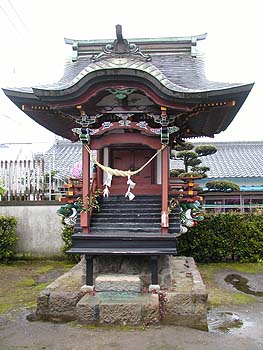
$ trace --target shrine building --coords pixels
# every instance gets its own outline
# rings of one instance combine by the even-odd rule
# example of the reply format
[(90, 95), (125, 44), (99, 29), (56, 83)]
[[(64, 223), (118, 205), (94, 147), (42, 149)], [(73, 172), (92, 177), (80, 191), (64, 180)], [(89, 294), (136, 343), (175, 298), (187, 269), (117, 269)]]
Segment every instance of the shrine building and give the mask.
[[(178, 210), (171, 214), (169, 202), (173, 189), (169, 182), (169, 170), (170, 150), (187, 139), (200, 136), (211, 137), (225, 130), (238, 112), (254, 84), (239, 84), (210, 81), (205, 78), (204, 61), (197, 48), (198, 42), (206, 39), (206, 34), (194, 36), (127, 40), (123, 37), (121, 25), (116, 25), (116, 40), (81, 40), (65, 39), (65, 43), (72, 46), (72, 57), (66, 63), (63, 77), (56, 84), (25, 88), (4, 88), (4, 92), (9, 99), (33, 120), (56, 134), (73, 142), (81, 140), (83, 149), (81, 193), (84, 210), (80, 214), (80, 223), (76, 224), (72, 247), (69, 253), (85, 254), (87, 263), (86, 276), (86, 285), (93, 285), (93, 258), (100, 256), (150, 256), (152, 266), (152, 285), (158, 285), (157, 263), (160, 256), (176, 255), (176, 242), (181, 230)], [(100, 188), (102, 195), (100, 201), (100, 211), (96, 212), (91, 208), (92, 197)], [(196, 193), (189, 191), (190, 182), (182, 190), (188, 197)], [(94, 163), (96, 168), (91, 177), (90, 170), (90, 162)], [(93, 155), (94, 150), (98, 152), (95, 160)]]

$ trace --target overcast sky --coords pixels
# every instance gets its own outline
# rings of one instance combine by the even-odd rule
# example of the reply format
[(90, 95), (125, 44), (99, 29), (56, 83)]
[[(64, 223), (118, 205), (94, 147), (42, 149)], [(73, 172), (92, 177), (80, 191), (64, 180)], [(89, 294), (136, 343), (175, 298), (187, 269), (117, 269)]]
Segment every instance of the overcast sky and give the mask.
[[(216, 136), (214, 141), (231, 141), (262, 140), (263, 120), (260, 106), (263, 91), (262, 46), (262, 13), (259, 0), (223, 0), (219, 1), (203, 0), (183, 0), (142, 1), (137, 0), (127, 1), (51, 0), (0, 0), (0, 29), (1, 43), (0, 66), (0, 86), (29, 86), (58, 80), (63, 73), (63, 62), (70, 49), (64, 43), (64, 37), (76, 39), (115, 38), (115, 24), (122, 24), (124, 38), (195, 35), (207, 32), (207, 39), (198, 46), (205, 53), (207, 79), (220, 81), (255, 83), (253, 90), (235, 119), (226, 131)], [(9, 142), (53, 142), (54, 135), (38, 125), (15, 107), (0, 93), (0, 143)]]

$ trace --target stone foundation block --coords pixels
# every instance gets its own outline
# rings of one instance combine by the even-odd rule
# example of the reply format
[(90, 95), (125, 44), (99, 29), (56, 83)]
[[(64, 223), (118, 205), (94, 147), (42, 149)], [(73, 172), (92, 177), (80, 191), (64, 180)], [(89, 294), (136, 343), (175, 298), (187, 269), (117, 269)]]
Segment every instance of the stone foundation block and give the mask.
[(74, 320), (77, 318), (76, 311), (76, 305), (83, 295), (82, 293), (76, 292), (51, 292), (50, 296), (49, 297), (49, 317), (50, 319), (57, 318), (65, 320)]
[(49, 300), (50, 292), (48, 292), (44, 290), (45, 291), (40, 292), (40, 293), (37, 299), (37, 306), (36, 315), (43, 316), (45, 316), (49, 314)]
[(173, 317), (173, 315), (184, 314), (191, 314), (195, 312), (195, 304), (191, 294), (187, 293), (168, 292), (167, 295), (167, 301), (165, 306), (166, 312), (169, 316)]
[(137, 292), (139, 293), (141, 289), (141, 281), (138, 275), (125, 275), (120, 274), (118, 275), (101, 275), (96, 278), (95, 283), (95, 288), (97, 292), (106, 292), (110, 291), (119, 292)]
[(162, 323), (169, 324), (184, 326), (205, 330), (207, 330), (207, 294), (196, 294), (189, 292), (190, 293), (174, 292), (167, 292), (165, 297), (162, 302), (160, 307), (162, 315)]
[(142, 315), (142, 323), (145, 325), (155, 324), (159, 323), (160, 319), (159, 304), (159, 298), (158, 294), (152, 294), (148, 293), (140, 296), (140, 300), (142, 307), (141, 311)]
[(83, 324), (96, 324), (99, 320), (99, 301), (97, 297), (92, 295), (86, 294), (78, 303), (76, 307), (77, 318), (80, 323)]
[(100, 319), (100, 323), (105, 324), (110, 324), (133, 325), (137, 325), (141, 324), (141, 317), (142, 319), (141, 310), (142, 308), (140, 302), (127, 302), (123, 301), (118, 303), (105, 301), (100, 303), (99, 307)]

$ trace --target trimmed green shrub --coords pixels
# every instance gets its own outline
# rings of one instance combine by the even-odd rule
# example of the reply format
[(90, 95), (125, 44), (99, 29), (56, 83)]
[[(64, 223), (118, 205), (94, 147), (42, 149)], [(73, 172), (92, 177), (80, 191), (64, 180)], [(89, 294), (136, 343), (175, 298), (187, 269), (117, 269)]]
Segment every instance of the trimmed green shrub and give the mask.
[(199, 262), (223, 261), (232, 260), (244, 262), (258, 262), (263, 261), (263, 213), (243, 214), (235, 212), (227, 212), (229, 213), (211, 214), (206, 214), (204, 220), (198, 223), (198, 225), (192, 228), (184, 235), (179, 238), (177, 243), (178, 255), (191, 256)]
[(206, 183), (206, 188), (207, 186), (208, 191), (212, 191), (227, 192), (236, 191), (240, 191), (240, 186), (231, 181), (225, 180), (215, 180)]
[(15, 252), (15, 244), (18, 238), (16, 234), (15, 233), (15, 229), (17, 224), (17, 220), (15, 217), (9, 216), (0, 216), (0, 261), (5, 261), (10, 259), (14, 256)]

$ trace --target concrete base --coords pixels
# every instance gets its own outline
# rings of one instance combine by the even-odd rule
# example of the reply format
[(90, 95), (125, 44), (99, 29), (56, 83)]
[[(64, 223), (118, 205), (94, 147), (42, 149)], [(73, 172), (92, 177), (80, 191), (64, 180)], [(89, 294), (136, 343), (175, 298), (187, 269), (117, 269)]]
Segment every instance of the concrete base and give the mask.
[(171, 261), (172, 278), (170, 287), (158, 289), (154, 288), (154, 294), (148, 292), (143, 286), (141, 290), (141, 281), (138, 275), (126, 275), (122, 274), (106, 275), (100, 275), (95, 279), (95, 289), (81, 287), (82, 268), (81, 263), (52, 283), (39, 296), (36, 314), (41, 319), (77, 320), (83, 324), (107, 324), (136, 325), (143, 324), (147, 325), (159, 323), (173, 325), (177, 325), (200, 329), (207, 330), (207, 292), (200, 275), (192, 258), (174, 257)]

